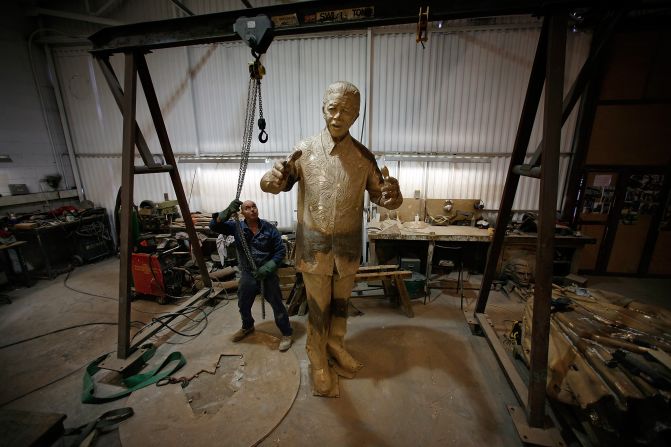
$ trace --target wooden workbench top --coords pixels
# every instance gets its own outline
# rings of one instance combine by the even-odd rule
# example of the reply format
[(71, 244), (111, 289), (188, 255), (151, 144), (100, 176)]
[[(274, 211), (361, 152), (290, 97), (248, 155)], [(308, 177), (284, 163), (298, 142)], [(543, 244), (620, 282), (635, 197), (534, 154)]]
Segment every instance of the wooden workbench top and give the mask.
[[(492, 242), (493, 230), (482, 229), (466, 226), (451, 225), (447, 226), (434, 226), (423, 223), (408, 222), (401, 224), (396, 221), (369, 223), (368, 240), (413, 240), (428, 241), (433, 240), (448, 241)], [(583, 236), (565, 236), (555, 235), (555, 241), (560, 244), (580, 246), (595, 243), (595, 238)], [(517, 233), (506, 234), (507, 243), (525, 244), (536, 243), (537, 234)]]
[(19, 240), (19, 241), (12, 242), (7, 244), (0, 244), (0, 250), (6, 250), (4, 249), (14, 248), (26, 244), (26, 241)]
[(403, 224), (387, 224), (383, 226), (373, 226), (373, 223), (369, 224), (369, 239), (422, 240), (441, 240), (490, 242), (491, 238), (489, 230), (476, 228), (468, 226), (434, 226), (422, 223), (408, 222)]

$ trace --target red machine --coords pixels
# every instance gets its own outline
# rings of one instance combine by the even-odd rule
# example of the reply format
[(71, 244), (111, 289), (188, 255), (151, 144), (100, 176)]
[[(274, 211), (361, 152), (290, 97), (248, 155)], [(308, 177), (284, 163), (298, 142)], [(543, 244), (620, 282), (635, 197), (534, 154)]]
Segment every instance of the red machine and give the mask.
[(132, 270), (133, 282), (136, 293), (156, 296), (164, 299), (166, 293), (164, 287), (162, 268), (159, 258), (156, 254), (138, 253), (132, 253)]
[(131, 270), (136, 294), (155, 296), (160, 304), (165, 304), (169, 298), (178, 298), (181, 296), (182, 284), (184, 277), (183, 269), (176, 268), (176, 260), (173, 254), (166, 252), (160, 253), (133, 253)]

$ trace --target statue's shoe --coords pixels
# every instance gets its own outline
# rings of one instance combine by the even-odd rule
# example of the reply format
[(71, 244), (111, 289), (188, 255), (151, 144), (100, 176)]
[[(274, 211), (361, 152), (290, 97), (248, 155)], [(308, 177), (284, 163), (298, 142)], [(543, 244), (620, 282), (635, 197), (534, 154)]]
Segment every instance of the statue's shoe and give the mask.
[(312, 369), (312, 376), (313, 388), (315, 392), (320, 395), (329, 395), (331, 390), (332, 384), (330, 372), (328, 367), (320, 369)]
[(335, 346), (328, 344), (327, 349), (328, 353), (332, 356), (341, 368), (347, 372), (351, 373), (355, 373), (360, 370), (364, 365), (351, 356), (343, 347)]

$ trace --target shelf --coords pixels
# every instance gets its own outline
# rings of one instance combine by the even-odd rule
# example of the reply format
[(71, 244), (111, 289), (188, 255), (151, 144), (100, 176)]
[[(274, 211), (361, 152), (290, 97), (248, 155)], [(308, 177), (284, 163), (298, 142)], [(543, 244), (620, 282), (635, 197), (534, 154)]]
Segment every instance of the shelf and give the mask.
[(4, 196), (0, 197), (0, 207), (17, 205), (41, 202), (52, 200), (66, 199), (69, 198), (78, 197), (77, 189), (69, 189), (71, 190), (52, 191), (10, 196)]

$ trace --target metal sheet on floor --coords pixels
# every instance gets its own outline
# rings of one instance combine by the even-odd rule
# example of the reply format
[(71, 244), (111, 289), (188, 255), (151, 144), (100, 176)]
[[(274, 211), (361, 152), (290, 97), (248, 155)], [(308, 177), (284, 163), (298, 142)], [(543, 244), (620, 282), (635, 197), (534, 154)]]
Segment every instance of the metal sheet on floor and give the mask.
[[(292, 351), (284, 353), (277, 351), (277, 338), (257, 330), (242, 343), (233, 345), (226, 340), (208, 339), (210, 353), (202, 356), (193, 351), (185, 356), (197, 359), (178, 373), (187, 377), (198, 374), (184, 389), (178, 383), (159, 387), (152, 386), (136, 391), (128, 400), (127, 405), (135, 410), (135, 416), (120, 426), (119, 433), (123, 446), (157, 446), (178, 445), (201, 446), (223, 445), (232, 446), (247, 446), (256, 445), (278, 425), (292, 406), (300, 385), (299, 361)], [(223, 351), (213, 356), (212, 346), (222, 346)]]

